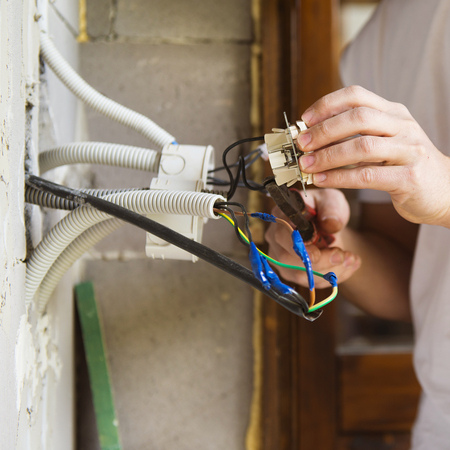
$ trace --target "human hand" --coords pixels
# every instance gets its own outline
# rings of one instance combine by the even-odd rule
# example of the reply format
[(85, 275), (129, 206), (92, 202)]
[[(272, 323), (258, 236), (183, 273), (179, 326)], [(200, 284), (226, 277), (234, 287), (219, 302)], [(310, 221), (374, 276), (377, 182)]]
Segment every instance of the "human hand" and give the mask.
[[(299, 159), (302, 172), (314, 174), (313, 181), (317, 187), (327, 187), (362, 189), (368, 188), (385, 191), (390, 194), (394, 207), (400, 215), (411, 222), (450, 226), (450, 159), (437, 149), (411, 115), (405, 106), (397, 103), (390, 102), (359, 86), (351, 86), (324, 96), (305, 111), (301, 119), (310, 127), (298, 136), (299, 147), (306, 152), (315, 151), (310, 155), (304, 155)], [(341, 168), (348, 165), (355, 165), (351, 168)]]
[[(306, 248), (309, 254), (312, 263), (313, 269), (324, 274), (330, 271), (335, 272), (339, 282), (346, 281), (359, 267), (361, 262), (360, 257), (350, 252), (342, 250), (342, 241), (339, 234), (345, 227), (348, 222), (350, 214), (350, 208), (342, 192), (334, 189), (310, 189), (304, 202), (317, 211), (316, 224), (319, 230), (325, 233), (335, 235), (336, 239), (332, 247), (320, 249), (316, 246), (306, 244)], [(293, 249), (291, 233), (283, 225), (273, 223), (268, 228), (265, 237), (269, 245), (269, 255), (282, 262), (293, 265), (301, 265), (301, 261)], [(291, 269), (278, 267), (281, 276), (286, 280), (307, 287), (308, 281), (305, 273)], [(321, 288), (329, 287), (329, 283), (321, 278), (316, 278), (316, 287)], [(275, 207), (271, 214), (288, 220), (279, 208)]]

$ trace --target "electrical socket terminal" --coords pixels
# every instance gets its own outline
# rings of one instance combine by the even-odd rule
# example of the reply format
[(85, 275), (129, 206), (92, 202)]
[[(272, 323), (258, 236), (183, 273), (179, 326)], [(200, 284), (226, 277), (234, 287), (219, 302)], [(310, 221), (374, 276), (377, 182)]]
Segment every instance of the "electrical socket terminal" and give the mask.
[(265, 134), (264, 139), (267, 146), (269, 160), (277, 185), (286, 185), (290, 187), (298, 181), (302, 182), (303, 188), (307, 184), (312, 184), (312, 175), (303, 173), (300, 169), (298, 162), (301, 155), (306, 154), (296, 145), (296, 140), (300, 132), (307, 129), (306, 124), (301, 121), (297, 121), (295, 125), (289, 125), (285, 114), (287, 129), (274, 128), (271, 133)]

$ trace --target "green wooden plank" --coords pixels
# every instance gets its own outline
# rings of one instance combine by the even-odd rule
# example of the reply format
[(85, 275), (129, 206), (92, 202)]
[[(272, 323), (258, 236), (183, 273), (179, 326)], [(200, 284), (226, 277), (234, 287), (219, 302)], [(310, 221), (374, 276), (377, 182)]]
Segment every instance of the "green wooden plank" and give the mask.
[(77, 309), (80, 320), (85, 351), (96, 418), (101, 450), (122, 450), (119, 434), (118, 423), (115, 411), (114, 402), (111, 383), (100, 318), (98, 313), (93, 284), (89, 282), (78, 284), (75, 288)]

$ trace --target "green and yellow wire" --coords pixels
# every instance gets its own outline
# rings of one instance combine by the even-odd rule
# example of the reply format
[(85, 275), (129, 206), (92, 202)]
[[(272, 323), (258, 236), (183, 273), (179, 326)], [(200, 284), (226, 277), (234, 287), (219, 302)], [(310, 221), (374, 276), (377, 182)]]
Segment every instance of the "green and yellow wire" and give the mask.
[[(312, 312), (322, 308), (333, 301), (336, 297), (338, 293), (338, 286), (332, 288), (332, 292), (329, 296), (320, 302), (316, 304), (313, 301), (308, 310), (308, 312)], [(278, 266), (290, 269), (298, 270), (306, 272), (306, 270), (304, 267), (282, 263), (283, 262), (278, 261), (266, 254), (257, 247), (258, 252), (269, 261)], [(233, 219), (223, 212), (215, 208), (215, 212), (227, 220), (231, 225), (235, 226)], [(237, 226), (240, 236), (248, 243), (250, 242), (246, 234)], [(324, 278), (324, 274), (313, 270), (313, 274), (319, 277)], [(279, 219), (281, 221), (283, 220)]]

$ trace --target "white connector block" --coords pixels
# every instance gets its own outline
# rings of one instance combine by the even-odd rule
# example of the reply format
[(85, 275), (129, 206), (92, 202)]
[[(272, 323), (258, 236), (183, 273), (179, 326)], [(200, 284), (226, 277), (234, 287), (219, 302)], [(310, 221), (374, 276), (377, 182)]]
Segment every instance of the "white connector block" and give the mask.
[[(152, 190), (186, 191), (199, 192), (206, 188), (208, 170), (214, 168), (214, 150), (212, 146), (200, 146), (169, 144), (163, 147), (159, 168), (158, 177), (153, 179), (150, 186)], [(162, 215), (152, 214), (150, 218), (172, 229), (197, 242), (202, 241), (203, 226), (207, 219), (186, 215)], [(146, 255), (155, 259), (169, 259), (198, 261), (197, 257), (169, 243), (150, 234), (147, 234), (146, 247)]]
[(295, 142), (300, 132), (307, 129), (306, 124), (301, 121), (297, 121), (296, 125), (292, 125), (288, 128), (284, 129), (272, 129), (273, 133), (265, 134), (264, 138), (267, 146), (269, 160), (277, 185), (281, 185), (285, 184), (289, 187), (298, 181), (308, 184), (312, 184), (312, 175), (302, 173), (298, 164), (298, 159), (303, 153), (297, 147)]

